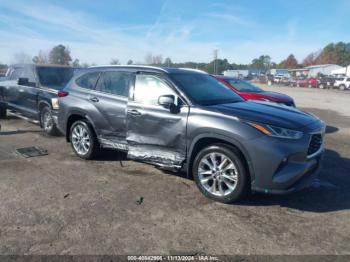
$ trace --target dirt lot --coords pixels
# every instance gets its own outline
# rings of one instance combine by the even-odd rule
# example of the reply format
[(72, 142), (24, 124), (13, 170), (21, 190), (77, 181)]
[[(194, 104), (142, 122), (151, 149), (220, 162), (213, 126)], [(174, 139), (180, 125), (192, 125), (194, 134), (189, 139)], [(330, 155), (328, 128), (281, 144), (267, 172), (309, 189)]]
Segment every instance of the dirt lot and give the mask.
[[(125, 156), (109, 151), (97, 161), (84, 161), (77, 158), (62, 137), (51, 138), (43, 134), (36, 125), (14, 118), (1, 121), (2, 131), (0, 138), (0, 254), (188, 254), (202, 253), (211, 254), (350, 254), (350, 93), (324, 90), (268, 87), (269, 89), (284, 92), (293, 96), (298, 106), (320, 117), (328, 123), (324, 166), (319, 179), (308, 189), (292, 195), (284, 196), (255, 195), (241, 205), (226, 205), (212, 202), (201, 195), (193, 182), (178, 174), (167, 173), (147, 165), (130, 161), (120, 161)], [(49, 156), (26, 159), (14, 154), (15, 148), (34, 145), (40, 146), (49, 150)]]

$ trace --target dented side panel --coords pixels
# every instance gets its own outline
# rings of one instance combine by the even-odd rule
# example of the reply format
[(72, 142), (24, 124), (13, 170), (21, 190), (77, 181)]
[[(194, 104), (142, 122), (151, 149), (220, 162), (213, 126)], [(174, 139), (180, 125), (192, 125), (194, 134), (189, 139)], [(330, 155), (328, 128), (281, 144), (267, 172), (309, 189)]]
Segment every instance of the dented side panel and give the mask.
[(170, 110), (161, 106), (153, 105), (144, 105), (133, 102), (129, 102), (128, 111), (135, 110), (141, 115), (135, 115), (128, 113), (127, 120), (127, 131), (128, 153), (129, 158), (160, 165), (168, 167), (181, 167), (186, 157), (186, 128), (189, 109), (187, 106), (182, 107), (178, 113), (171, 113)]

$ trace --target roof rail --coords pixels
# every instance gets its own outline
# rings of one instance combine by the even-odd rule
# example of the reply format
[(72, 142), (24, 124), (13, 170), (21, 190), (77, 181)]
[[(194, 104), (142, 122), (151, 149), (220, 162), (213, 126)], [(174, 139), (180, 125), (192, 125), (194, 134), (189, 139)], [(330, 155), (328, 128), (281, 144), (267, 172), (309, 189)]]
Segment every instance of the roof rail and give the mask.
[(180, 68), (178, 69), (185, 70), (201, 73), (206, 74), (208, 74), (208, 73), (202, 70), (190, 68)]
[(163, 68), (159, 67), (152, 66), (140, 65), (103, 65), (99, 66), (92, 66), (88, 68), (94, 68), (109, 67), (126, 68), (138, 68), (153, 69), (162, 71), (167, 73), (168, 71)]

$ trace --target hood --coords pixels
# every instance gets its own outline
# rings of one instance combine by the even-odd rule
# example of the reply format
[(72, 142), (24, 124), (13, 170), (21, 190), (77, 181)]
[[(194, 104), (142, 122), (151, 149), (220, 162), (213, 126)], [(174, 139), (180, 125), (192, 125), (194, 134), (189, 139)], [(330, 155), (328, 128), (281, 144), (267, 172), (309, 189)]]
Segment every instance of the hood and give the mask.
[(292, 102), (293, 101), (293, 100), (294, 99), (289, 96), (281, 93), (275, 92), (263, 91), (265, 92), (259, 93), (260, 94), (264, 97), (273, 101)]
[(318, 118), (312, 115), (295, 108), (290, 107), (273, 103), (265, 102), (258, 102), (248, 101), (246, 102), (240, 102), (228, 104), (222, 104), (209, 106), (205, 107), (210, 110), (237, 117), (240, 119), (255, 122), (267, 124), (292, 129), (297, 129), (310, 124), (313, 122), (318, 121)]

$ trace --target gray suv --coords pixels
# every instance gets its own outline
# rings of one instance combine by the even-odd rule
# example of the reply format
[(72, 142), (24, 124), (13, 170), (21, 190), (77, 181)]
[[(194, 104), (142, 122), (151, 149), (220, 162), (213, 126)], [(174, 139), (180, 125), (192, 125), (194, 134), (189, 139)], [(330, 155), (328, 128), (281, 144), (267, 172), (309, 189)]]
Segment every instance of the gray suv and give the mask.
[(75, 76), (60, 94), (59, 104), (58, 127), (66, 136), (76, 154), (83, 159), (91, 159), (104, 148), (111, 148), (127, 152), (128, 158), (171, 169), (182, 169), (192, 176), (201, 192), (209, 198), (226, 203), (230, 203), (242, 197), (251, 190), (260, 192), (281, 194), (296, 191), (308, 185), (317, 174), (323, 151), (324, 123), (314, 116), (297, 109), (266, 102), (246, 102), (227, 87), (219, 82), (213, 77), (200, 71), (185, 69), (168, 69), (140, 66), (108, 66), (91, 68), (79, 75)]

